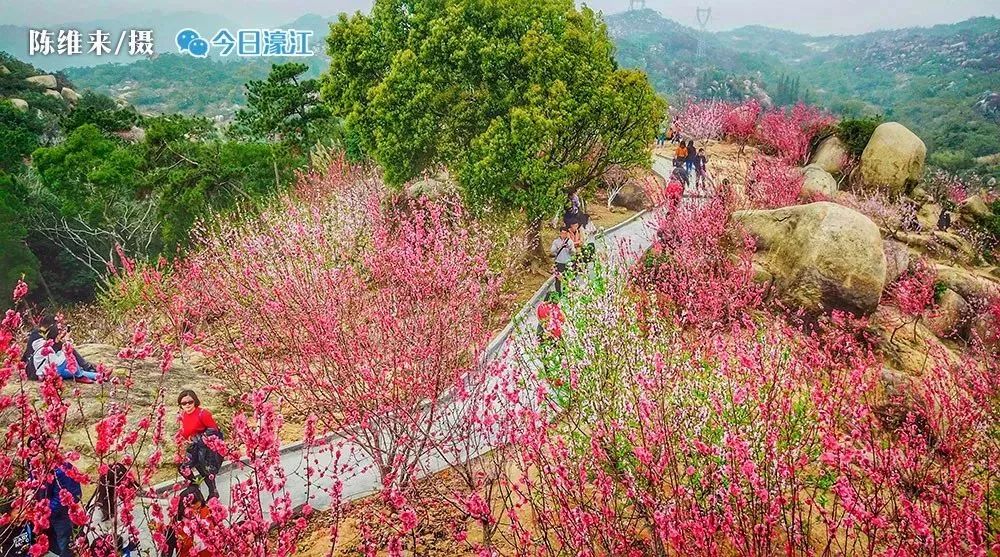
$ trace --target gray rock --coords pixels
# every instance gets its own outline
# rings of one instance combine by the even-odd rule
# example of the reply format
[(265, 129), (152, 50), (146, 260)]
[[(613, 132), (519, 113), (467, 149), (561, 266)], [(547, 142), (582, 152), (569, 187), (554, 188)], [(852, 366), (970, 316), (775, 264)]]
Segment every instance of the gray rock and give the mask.
[(819, 195), (828, 198), (833, 196), (838, 190), (838, 186), (837, 182), (831, 174), (817, 164), (810, 164), (802, 169), (802, 173), (804, 178), (802, 189), (802, 195), (806, 197), (813, 195)]
[(830, 202), (820, 202), (771, 210), (736, 211), (733, 215), (734, 221), (741, 224), (757, 240), (755, 260), (774, 277), (773, 286), (776, 295), (785, 303), (816, 313), (838, 309), (858, 314), (869, 314), (877, 308), (886, 280), (887, 264), (879, 229), (868, 217), (852, 209)]
[(73, 104), (75, 104), (79, 101), (80, 97), (73, 89), (66, 87), (61, 89), (60, 93), (63, 99)]
[(896, 122), (887, 122), (878, 126), (873, 134), (862, 155), (860, 169), (865, 185), (872, 188), (887, 189), (891, 194), (899, 195), (916, 185), (922, 178), (927, 149), (923, 141), (906, 127)]
[(847, 149), (841, 140), (835, 135), (831, 135), (820, 142), (817, 147), (810, 160), (810, 165), (817, 165), (825, 171), (831, 174), (839, 174), (843, 172), (844, 168), (844, 163), (849, 157)]
[(39, 75), (26, 78), (28, 82), (40, 85), (48, 89), (55, 89), (57, 86), (57, 81), (54, 75)]

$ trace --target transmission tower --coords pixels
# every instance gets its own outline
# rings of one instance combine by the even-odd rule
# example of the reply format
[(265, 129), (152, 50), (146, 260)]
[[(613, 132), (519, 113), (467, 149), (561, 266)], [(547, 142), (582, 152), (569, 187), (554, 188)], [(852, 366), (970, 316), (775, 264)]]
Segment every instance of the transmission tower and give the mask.
[(646, 5), (645, 0), (629, 0), (629, 11), (633, 11), (637, 9), (645, 9)]
[(696, 15), (701, 34), (698, 39), (697, 48), (697, 54), (700, 55), (702, 51), (704, 39), (712, 12), (712, 7), (703, 8), (699, 6), (696, 10)]

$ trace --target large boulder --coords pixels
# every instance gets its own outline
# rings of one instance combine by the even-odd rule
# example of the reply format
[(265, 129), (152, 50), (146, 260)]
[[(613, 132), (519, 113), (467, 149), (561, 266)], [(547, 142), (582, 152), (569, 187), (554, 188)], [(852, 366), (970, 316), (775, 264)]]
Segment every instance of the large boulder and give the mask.
[(928, 329), (941, 338), (951, 338), (965, 336), (970, 320), (974, 313), (971, 307), (960, 294), (948, 288), (941, 293), (937, 301), (937, 306), (927, 320)]
[(10, 73), (10, 71), (6, 66), (0, 65), (0, 75), (6, 75)]
[(923, 141), (907, 128), (897, 122), (886, 122), (877, 127), (862, 154), (860, 170), (862, 178), (866, 185), (877, 188), (884, 188), (893, 194), (901, 194), (919, 182), (922, 176), (927, 149)]
[(937, 280), (961, 296), (967, 301), (978, 304), (984, 303), (1000, 294), (1000, 285), (987, 275), (982, 274), (978, 271), (940, 264), (935, 264), (935, 270), (937, 274)]
[(962, 202), (959, 206), (959, 212), (966, 222), (973, 223), (986, 219), (992, 216), (992, 212), (989, 207), (979, 195), (973, 195)]
[(769, 210), (736, 211), (733, 216), (757, 241), (755, 259), (774, 277), (773, 292), (786, 303), (816, 313), (838, 309), (866, 315), (877, 307), (885, 284), (887, 268), (882, 239), (878, 228), (866, 215), (829, 201)]
[(611, 201), (612, 206), (622, 207), (630, 211), (639, 211), (645, 208), (646, 202), (646, 197), (645, 192), (639, 183), (633, 180), (624, 186)]
[(883, 243), (883, 249), (886, 259), (886, 275), (885, 284), (889, 285), (896, 281), (908, 268), (910, 264), (910, 251), (908, 247), (902, 243), (894, 240), (885, 240)]
[(57, 86), (57, 82), (55, 76), (51, 75), (39, 75), (37, 76), (32, 76), (25, 79), (28, 82), (40, 85), (48, 89), (55, 89)]
[(848, 150), (842, 141), (835, 135), (831, 135), (821, 141), (818, 145), (810, 160), (810, 165), (816, 165), (831, 174), (839, 174), (843, 172), (844, 168), (844, 164), (849, 158)]
[(66, 87), (61, 89), (60, 93), (63, 99), (70, 103), (75, 104), (79, 101), (80, 97), (73, 89)]
[(29, 106), (25, 100), (18, 98), (11, 98), (7, 100), (9, 100), (14, 107), (22, 111), (27, 111)]
[(52, 97), (56, 99), (63, 100), (63, 98), (58, 91), (50, 89), (45, 91), (44, 90), (44, 94), (48, 96)]
[(834, 195), (838, 190), (838, 186), (837, 182), (831, 174), (816, 164), (810, 164), (802, 169), (802, 174), (804, 179), (802, 187), (802, 195), (807, 197), (816, 195), (828, 198)]

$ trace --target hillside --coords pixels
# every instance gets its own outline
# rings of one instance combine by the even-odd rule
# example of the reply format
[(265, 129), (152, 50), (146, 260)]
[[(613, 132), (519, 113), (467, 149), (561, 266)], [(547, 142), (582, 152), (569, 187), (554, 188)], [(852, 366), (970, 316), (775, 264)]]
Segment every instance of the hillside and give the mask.
[(749, 95), (765, 100), (776, 96), (781, 78), (798, 79), (797, 96), (823, 105), (847, 117), (878, 113), (916, 129), (932, 151), (945, 151), (955, 170), (973, 167), (974, 159), (1000, 152), (1000, 127), (997, 120), (998, 99), (995, 94), (1000, 73), (1000, 19), (976, 18), (954, 24), (876, 32), (859, 35), (817, 37), (757, 26), (704, 35), (699, 49), (699, 32), (672, 21), (651, 9), (607, 15), (608, 28), (618, 47), (618, 60), (622, 65), (644, 69), (661, 92), (673, 95), (728, 99)]

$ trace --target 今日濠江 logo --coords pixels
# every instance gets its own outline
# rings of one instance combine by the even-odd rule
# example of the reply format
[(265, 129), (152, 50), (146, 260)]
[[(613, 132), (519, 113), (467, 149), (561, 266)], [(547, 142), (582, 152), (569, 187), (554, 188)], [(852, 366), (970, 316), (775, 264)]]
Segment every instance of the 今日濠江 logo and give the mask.
[(176, 36), (176, 42), (179, 52), (202, 58), (206, 57), (213, 51), (220, 56), (228, 56), (232, 54), (243, 57), (266, 56), (312, 56), (313, 52), (309, 47), (309, 41), (313, 33), (311, 30), (283, 29), (238, 29), (235, 35), (227, 29), (220, 29), (210, 38), (202, 37), (196, 30), (188, 28), (180, 31)]

